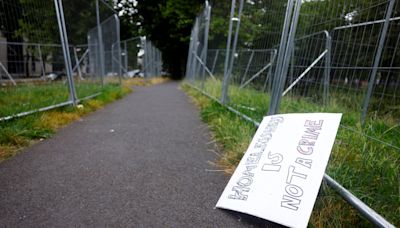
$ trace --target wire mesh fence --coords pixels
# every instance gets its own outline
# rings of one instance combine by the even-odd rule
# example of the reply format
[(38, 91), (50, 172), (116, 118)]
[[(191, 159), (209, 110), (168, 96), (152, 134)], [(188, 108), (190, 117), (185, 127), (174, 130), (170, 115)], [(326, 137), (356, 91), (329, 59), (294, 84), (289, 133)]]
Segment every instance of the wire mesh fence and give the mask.
[(142, 56), (143, 62), (143, 67), (144, 75), (149, 78), (151, 77), (160, 76), (162, 75), (162, 56), (160, 50), (154, 46), (152, 42), (144, 39), (143, 43), (143, 58)]
[[(325, 181), (344, 196), (344, 188), (334, 183), (335, 179), (355, 194), (345, 200), (361, 211), (362, 215), (377, 225), (390, 225), (380, 216), (369, 212), (364, 206), (368, 205), (395, 224), (400, 222), (397, 215), (399, 208), (398, 194), (400, 173), (399, 80), (400, 55), (399, 50), (400, 33), (399, 26), (400, 2), (392, 0), (374, 0), (352, 1), (334, 0), (298, 1), (294, 0), (282, 1), (275, 0), (255, 1), (234, 0), (230, 3), (211, 2), (212, 10), (207, 4), (193, 26), (187, 68), (187, 80), (194, 86), (254, 123), (260, 121), (265, 114), (300, 112), (340, 112), (344, 114), (327, 172), (333, 179), (326, 175)], [(340, 200), (327, 190), (320, 196), (316, 207), (329, 207)], [(358, 204), (355, 195), (366, 203)], [(207, 19), (207, 10), (212, 12), (209, 21)], [(330, 217), (332, 213), (323, 215)]]
[(112, 57), (113, 52), (120, 52), (119, 47), (113, 49), (112, 45), (120, 40), (119, 19), (110, 5), (102, 1), (67, 1), (62, 1), (66, 27), (69, 41), (73, 74), (77, 96), (80, 99), (97, 94), (101, 91), (102, 87), (107, 83), (114, 80), (111, 78), (120, 76), (120, 71), (118, 66), (114, 65)]
[[(118, 42), (113, 45), (113, 47), (120, 47), (120, 51), (118, 53), (114, 51), (114, 63), (116, 66), (120, 66), (120, 70), (122, 71), (122, 75), (127, 78), (138, 77), (144, 78), (149, 78), (158, 76), (162, 76), (162, 55), (160, 50), (153, 45), (151, 41), (146, 40), (146, 37), (136, 37)], [(120, 56), (117, 60), (116, 56)]]
[(0, 117), (3, 119), (19, 113), (24, 113), (36, 109), (59, 104), (64, 104), (69, 102), (69, 92), (68, 83), (64, 82), (66, 75), (62, 72), (65, 68), (63, 51), (60, 40), (55, 7), (52, 1), (10, 1), (5, 0), (0, 3), (0, 44), (1, 48), (0, 70), (1, 74), (0, 79), (2, 84), (0, 90)]
[(143, 38), (135, 38), (120, 42), (120, 28), (119, 19), (112, 5), (102, 0), (79, 1), (75, 0), (5, 0), (0, 2), (0, 121), (11, 119), (17, 117), (66, 105), (75, 104), (81, 100), (90, 98), (99, 94), (105, 84), (117, 81), (113, 78), (121, 79), (123, 75), (127, 76), (135, 70), (140, 71), (138, 75), (151, 77), (161, 75), (162, 63), (160, 51), (152, 45), (150, 41), (145, 42)]
[(144, 76), (143, 69), (144, 71), (143, 63), (143, 59), (144, 51), (142, 48), (142, 38), (138, 37), (137, 37), (122, 41), (121, 42), (121, 47), (122, 51), (121, 62), (122, 68), (124, 72), (124, 76), (127, 77), (133, 77), (137, 76), (142, 77)]

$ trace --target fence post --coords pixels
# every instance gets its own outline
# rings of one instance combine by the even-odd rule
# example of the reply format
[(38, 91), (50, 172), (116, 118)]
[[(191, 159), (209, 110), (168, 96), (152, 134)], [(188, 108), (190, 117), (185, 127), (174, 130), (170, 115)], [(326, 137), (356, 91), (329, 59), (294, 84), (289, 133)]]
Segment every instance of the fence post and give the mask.
[(114, 73), (116, 59), (114, 53), (115, 45), (117, 43), (114, 43), (113, 45), (112, 43), (111, 50), (111, 61), (112, 59), (111, 64), (111, 68)]
[(148, 46), (147, 48), (148, 44), (147, 39), (145, 36), (143, 43), (144, 45), (144, 65), (145, 77), (147, 78), (149, 74), (148, 63), (148, 54), (149, 56), (148, 50)]
[(77, 50), (75, 46), (73, 48), (74, 52), (74, 56), (75, 60), (78, 73), (80, 79), (83, 79), (81, 70), (78, 57), (77, 52)]
[(294, 0), (288, 0), (285, 16), (283, 29), (281, 38), (280, 43), (278, 55), (277, 62), (275, 69), (274, 77), (273, 79), (271, 96), (269, 110), (267, 115), (271, 115), (276, 114), (276, 102), (277, 96), (281, 96), (277, 92), (277, 88), (279, 81), (280, 73), (282, 69), (282, 64), (287, 43), (287, 38), (290, 26), (289, 26), (292, 13), (293, 10)]
[(211, 71), (214, 75), (216, 64), (218, 59), (219, 53), (219, 51), (221, 50), (217, 49), (215, 55)]
[(98, 40), (99, 55), (100, 59), (100, 66), (97, 66), (101, 69), (100, 70), (102, 85), (104, 85), (105, 69), (104, 51), (103, 42), (102, 31), (100, 19), (99, 2), (99, 0), (96, 0), (96, 18), (97, 22)]
[(287, 12), (286, 12), (284, 29), (281, 41), (281, 44), (279, 52), (279, 57), (275, 75), (274, 86), (272, 97), (269, 110), (268, 115), (276, 114), (279, 110), (279, 106), (281, 101), (282, 93), (288, 71), (288, 67), (289, 65), (291, 52), (294, 44), (294, 41), (297, 25), (299, 15), (301, 6), (301, 0), (297, 0), (296, 3), (290, 27), (290, 32), (289, 29), (289, 22), (291, 17), (293, 6), (293, 0), (288, 0), (290, 1), (287, 8)]
[(199, 22), (198, 18), (196, 18), (195, 22), (194, 31), (193, 48), (192, 69), (191, 68), (192, 73), (194, 82), (196, 81), (196, 75), (197, 63), (198, 43), (198, 38)]
[(291, 52), (291, 57), (290, 55), (291, 60), (290, 69), (289, 75), (290, 73), (290, 78), (289, 80), (291, 84), (295, 79), (294, 78), (294, 67), (296, 59), (295, 58), (295, 52), (294, 48)]
[(70, 99), (73, 105), (77, 105), (77, 98), (73, 77), (71, 60), (68, 41), (67, 31), (65, 26), (64, 15), (63, 11), (62, 0), (54, 0), (57, 18), (60, 35), (60, 37), (62, 45), (63, 52), (66, 71), (68, 82), (70, 95)]
[(148, 47), (148, 65), (149, 73), (149, 77), (152, 77), (153, 76), (152, 61), (152, 45), (150, 40), (148, 43), (149, 44)]
[(226, 54), (225, 58), (224, 69), (224, 76), (222, 84), (221, 99), (221, 103), (224, 104), (225, 104), (227, 97), (227, 88), (228, 74), (227, 76), (228, 69), (229, 59), (232, 36), (233, 22), (233, 21), (235, 10), (236, 0), (232, 0), (231, 5), (231, 9), (229, 21), (229, 30), (227, 40)]
[[(227, 89), (229, 85), (229, 80), (231, 76), (233, 68), (234, 59), (235, 57), (237, 44), (240, 27), (241, 21), (241, 16), (243, 8), (244, 0), (240, 0), (238, 15), (237, 20), (236, 28), (235, 33), (234, 40), (231, 53), (229, 66), (228, 71), (228, 84)], [(228, 92), (228, 89), (227, 90)]]
[(37, 45), (39, 57), (41, 65), (42, 71), (42, 76), (45, 81), (46, 72), (45, 71), (45, 65), (43, 59), (41, 48), (41, 45), (39, 44)]
[(158, 64), (159, 76), (162, 76), (162, 55), (160, 50), (157, 50), (158, 58)]
[(202, 68), (202, 82), (201, 87), (202, 91), (204, 89), (205, 77), (205, 69), (207, 65), (208, 46), (209, 27), (211, 18), (211, 6), (210, 6), (208, 1), (206, 1), (205, 11), (206, 15), (206, 22), (204, 38), (204, 43), (203, 47), (204, 51), (204, 56), (203, 61), (202, 59), (204, 65)]
[(229, 83), (232, 73), (234, 60), (236, 52), (238, 37), (240, 28), (241, 20), (241, 16), (243, 8), (244, 0), (240, 0), (236, 27), (234, 39), (230, 57), (230, 61), (228, 69), (228, 74), (226, 90), (225, 92), (226, 100), (230, 98), (228, 96), (229, 88)]
[[(272, 73), (273, 64), (274, 64), (277, 53), (276, 49), (271, 50), (270, 59), (271, 66), (269, 68), (267, 78), (264, 84), (263, 90), (265, 93), (266, 87), (268, 92), (271, 92), (272, 82), (273, 78)], [(268, 89), (267, 87), (268, 84)]]
[(149, 77), (152, 77), (153, 76), (152, 61), (152, 45), (150, 41), (148, 43), (148, 65), (149, 73)]
[(252, 50), (251, 53), (250, 57), (246, 66), (245, 71), (242, 77), (242, 79), (240, 85), (241, 87), (244, 83), (246, 78), (251, 64), (254, 56), (254, 50)]
[(186, 67), (185, 77), (188, 79), (191, 79), (189, 71), (191, 67), (191, 56), (193, 35), (193, 30), (192, 28), (190, 39), (189, 45), (187, 58)]
[[(221, 103), (224, 104), (227, 102), (228, 98), (228, 94), (229, 80), (231, 76), (235, 52), (236, 50), (238, 36), (240, 25), (240, 19), (243, 7), (243, 0), (240, 0), (240, 3), (238, 17), (239, 18), (234, 18), (236, 0), (232, 0), (230, 19), (227, 45), (225, 61), (224, 72), (224, 76), (222, 85), (221, 98)], [(232, 47), (232, 51), (231, 49), (232, 35), (233, 25), (233, 21), (236, 19), (237, 21), (235, 35)]]
[(192, 57), (192, 53), (191, 55), (193, 43), (193, 28), (191, 32), (189, 47), (188, 52), (187, 62), (186, 73), (186, 78), (192, 80), (192, 78), (190, 74), (191, 65)]
[(150, 42), (146, 40), (146, 77), (150, 77), (151, 75), (150, 60), (151, 62), (150, 56), (151, 58), (150, 54), (151, 56), (150, 49)]
[(328, 31), (325, 31), (326, 37), (326, 48), (327, 52), (325, 56), (325, 60), (324, 79), (323, 102), (326, 107), (329, 103), (329, 88), (330, 84), (331, 64), (332, 39)]
[(382, 55), (383, 49), (383, 45), (384, 45), (388, 29), (389, 28), (390, 18), (392, 14), (395, 3), (395, 0), (390, 0), (390, 1), (386, 10), (385, 19), (385, 21), (381, 31), (380, 36), (378, 47), (376, 52), (373, 66), (372, 71), (370, 75), (367, 91), (364, 100), (361, 117), (361, 123), (364, 124), (367, 116), (368, 108), (372, 95), (374, 85), (376, 78), (376, 76)]
[(188, 74), (191, 80), (193, 85), (195, 84), (195, 77), (193, 72), (194, 66), (194, 61), (195, 55), (194, 57), (195, 45), (195, 29), (196, 24), (193, 28), (192, 33), (191, 41), (190, 54), (189, 52), (190, 59), (189, 57), (190, 63), (189, 62), (190, 66), (188, 69)]
[(124, 61), (126, 74), (127, 74), (129, 70), (128, 67), (128, 54), (127, 41), (124, 41), (124, 50), (125, 56)]
[[(120, 22), (118, 17), (115, 13), (114, 16), (116, 21), (117, 37), (117, 44), (118, 62), (118, 66), (117, 64), (118, 72), (118, 76), (120, 85), (122, 85), (122, 77), (121, 60), (121, 53), (120, 36)], [(114, 62), (112, 58), (112, 63)], [(114, 54), (113, 51), (112, 54)]]
[(155, 66), (156, 57), (155, 52), (156, 54), (156, 50), (155, 46), (152, 45), (152, 65), (153, 73), (153, 77), (156, 76), (156, 64)]

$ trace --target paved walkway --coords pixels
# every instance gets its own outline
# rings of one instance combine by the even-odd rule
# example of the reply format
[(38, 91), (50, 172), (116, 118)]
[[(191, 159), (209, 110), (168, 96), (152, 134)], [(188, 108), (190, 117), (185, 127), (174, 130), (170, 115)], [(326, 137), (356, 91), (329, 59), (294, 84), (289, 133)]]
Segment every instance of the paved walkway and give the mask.
[(194, 227), (252, 227), (265, 226), (262, 221), (253, 217), (229, 211), (213, 209), (229, 178), (218, 172), (211, 172), (206, 170), (218, 169), (207, 162), (217, 160), (215, 154), (210, 151), (212, 147), (209, 130), (199, 119), (197, 110), (182, 91), (178, 91), (178, 83), (172, 82), (147, 88), (140, 88), (125, 98), (64, 128), (51, 139), (41, 142), (27, 149), (14, 158), (0, 164), (0, 227)]

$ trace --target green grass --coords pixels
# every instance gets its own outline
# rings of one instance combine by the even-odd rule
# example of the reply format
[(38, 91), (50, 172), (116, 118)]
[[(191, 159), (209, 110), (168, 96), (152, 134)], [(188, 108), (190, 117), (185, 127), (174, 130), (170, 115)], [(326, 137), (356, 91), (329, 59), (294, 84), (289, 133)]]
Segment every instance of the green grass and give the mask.
[[(304, 112), (337, 112), (344, 113), (342, 121), (327, 169), (327, 173), (352, 192), (359, 198), (395, 225), (400, 225), (400, 161), (400, 151), (396, 149), (368, 138), (367, 135), (400, 147), (400, 137), (399, 116), (395, 116), (389, 113), (383, 116), (371, 115), (363, 128), (359, 122), (359, 111), (357, 111), (354, 99), (358, 100), (358, 96), (342, 97), (338, 94), (331, 94), (331, 99), (328, 106), (323, 106), (314, 102), (310, 99), (292, 96), (284, 98), (280, 108), (281, 113)], [(210, 124), (218, 140), (226, 151), (220, 162), (230, 172), (237, 165), (256, 129), (249, 130), (248, 124), (242, 124), (243, 120), (233, 116), (225, 109), (210, 101), (203, 102), (201, 114), (203, 119)], [(311, 225), (316, 227), (349, 226), (365, 226), (370, 225), (363, 219), (335, 193), (327, 187), (323, 185), (322, 189), (317, 201), (311, 220)], [(258, 121), (267, 113), (269, 102), (269, 96), (254, 89), (240, 89), (236, 86), (231, 85), (229, 92), (230, 99), (229, 105)], [(214, 97), (219, 98), (221, 85), (219, 81), (208, 80), (205, 84), (205, 91)], [(184, 85), (185, 90), (196, 100), (203, 99), (201, 95)]]
[[(0, 122), (0, 162), (13, 156), (21, 149), (28, 146), (37, 141), (51, 137), (58, 129), (88, 113), (94, 111), (108, 103), (121, 98), (131, 91), (130, 87), (122, 86), (111, 83), (106, 85), (98, 90), (96, 85), (79, 85), (76, 90), (83, 96), (87, 96), (100, 91), (100, 95), (92, 99), (84, 101), (81, 106), (77, 107), (67, 106), (46, 112), (36, 113), (23, 117)], [(13, 94), (8, 91), (8, 98), (9, 102), (16, 105), (20, 102), (34, 102), (34, 104), (27, 103), (29, 108), (36, 107), (43, 107), (57, 101), (63, 101), (58, 99), (66, 95), (62, 84), (53, 84), (51, 85), (25, 85), (18, 88), (21, 93)], [(19, 111), (24, 110), (20, 107), (12, 107), (8, 104), (1, 107), (7, 107), (8, 112), (15, 111)], [(36, 100), (25, 98), (28, 93), (30, 96), (37, 95)], [(48, 96), (58, 97), (52, 99)], [(30, 89), (35, 91), (27, 91)]]
[[(11, 86), (0, 88), (0, 117), (3, 117), (44, 107), (68, 101), (69, 93), (68, 85), (62, 82), (55, 82), (57, 83), (41, 84), (24, 84), (16, 86)], [(101, 85), (95, 83), (85, 82), (80, 82), (75, 85), (78, 98), (83, 98), (97, 92), (101, 91)]]
[[(166, 82), (168, 79), (159, 77), (147, 80), (139, 78), (127, 79), (122, 81), (121, 87), (117, 78), (107, 78), (104, 88), (98, 83), (86, 81), (77, 81), (75, 84), (77, 94), (80, 99), (96, 93), (101, 92), (100, 95), (92, 99), (83, 101), (83, 103), (77, 107), (67, 106), (40, 113), (35, 113), (24, 117), (12, 119), (8, 121), (0, 121), (0, 162), (13, 156), (21, 149), (30, 145), (38, 140), (43, 140), (53, 135), (58, 129), (90, 112), (94, 111), (115, 100), (121, 98), (130, 92), (132, 86), (149, 86)], [(61, 82), (56, 82), (49, 84), (25, 84), (14, 87), (6, 87), (0, 88), (0, 117), (40, 108), (67, 101), (69, 96), (67, 85)]]

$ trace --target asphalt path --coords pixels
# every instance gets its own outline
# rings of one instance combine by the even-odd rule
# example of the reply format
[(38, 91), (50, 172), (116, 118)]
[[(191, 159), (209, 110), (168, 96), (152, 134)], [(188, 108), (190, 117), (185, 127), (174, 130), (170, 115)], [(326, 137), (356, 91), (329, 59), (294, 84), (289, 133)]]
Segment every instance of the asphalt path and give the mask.
[(160, 85), (135, 89), (134, 93), (62, 129), (52, 138), (38, 143), (20, 153), (15, 157), (0, 164), (0, 227), (267, 227), (267, 223), (254, 217), (225, 210), (213, 209), (229, 178), (212, 165), (218, 158), (210, 132), (206, 125), (200, 121), (198, 110), (184, 93), (178, 89), (178, 82), (170, 82)]

